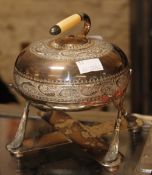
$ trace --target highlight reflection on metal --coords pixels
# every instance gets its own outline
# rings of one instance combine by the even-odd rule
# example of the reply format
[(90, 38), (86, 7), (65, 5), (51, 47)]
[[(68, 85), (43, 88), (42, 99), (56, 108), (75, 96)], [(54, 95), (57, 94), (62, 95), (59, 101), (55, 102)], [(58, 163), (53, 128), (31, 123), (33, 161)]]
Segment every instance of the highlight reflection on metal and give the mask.
[(87, 81), (83, 80), (79, 77), (80, 80), (78, 80), (74, 82), (70, 82), (70, 80), (74, 77), (71, 77), (69, 71), (67, 77), (65, 77), (64, 82), (60, 81), (43, 82), (39, 81), (32, 80), (28, 77), (27, 77), (15, 70), (14, 75), (15, 75), (16, 83), (20, 92), (26, 97), (31, 99), (35, 102), (37, 103), (41, 101), (48, 106), (54, 108), (57, 103), (60, 107), (60, 102), (63, 110), (69, 106), (69, 110), (71, 110), (70, 108), (70, 104), (74, 104), (74, 109), (78, 109), (82, 105), (86, 107), (104, 105), (111, 101), (114, 98), (118, 98), (123, 95), (129, 80), (129, 73), (128, 69), (126, 69), (124, 70), (118, 74), (99, 79), (94, 77)]
[(56, 66), (50, 66), (49, 68), (52, 70), (64, 70), (64, 67)]
[(26, 128), (27, 120), (29, 111), (29, 107), (30, 103), (28, 101), (27, 103), (24, 110), (19, 126), (15, 136), (13, 140), (10, 144), (7, 145), (7, 149), (11, 151), (11, 150), (15, 150), (21, 146), (24, 139), (25, 132)]
[[(80, 35), (76, 35), (64, 36), (59, 38), (40, 41), (35, 42), (21, 52), (18, 57), (15, 64), (14, 72), (15, 86), (17, 87), (17, 91), (34, 106), (42, 110), (46, 110), (50, 111), (54, 110), (66, 110), (64, 111), (82, 110), (97, 106), (105, 106), (112, 101), (118, 110), (118, 114), (114, 130), (114, 134), (110, 146), (103, 163), (106, 166), (114, 166), (110, 163), (115, 162), (120, 165), (120, 161), (115, 160), (120, 160), (119, 149), (119, 134), (121, 119), (123, 115), (123, 100), (130, 78), (130, 71), (128, 61), (126, 56), (121, 49), (114, 45), (105, 41), (100, 37), (88, 37), (85, 35), (89, 32), (91, 25), (90, 17), (84, 13), (81, 17), (77, 14), (55, 25), (50, 31), (51, 33), (56, 34), (72, 27), (81, 20), (84, 21), (84, 27)], [(75, 122), (80, 133), (79, 134), (78, 140), (73, 136), (77, 143), (81, 144), (80, 138), (83, 125), (80, 125), (79, 122)], [(17, 134), (15, 140), (20, 140), (20, 145), (22, 141)], [(24, 130), (19, 129), (21, 133), (22, 137), (24, 137)], [(63, 120), (61, 115), (58, 119), (60, 122)], [(8, 147), (13, 149), (12, 144)], [(21, 126), (24, 125), (21, 119)], [(90, 139), (95, 140), (90, 135)], [(91, 146), (91, 141), (89, 143)]]
[(126, 117), (123, 115), (127, 115), (126, 111), (125, 111), (123, 102), (124, 98), (122, 96), (121, 100), (115, 101), (114, 102), (115, 106), (117, 107), (118, 111), (117, 117), (114, 130), (113, 137), (109, 147), (108, 151), (105, 156), (102, 164), (106, 167), (115, 167), (119, 165), (120, 165), (121, 161), (122, 161), (122, 157), (120, 153), (119, 152), (119, 138), (120, 128), (122, 117)]
[[(104, 158), (103, 165), (106, 166), (110, 166), (110, 164), (116, 160), (117, 160), (117, 159), (119, 155), (119, 134), (120, 126), (118, 128), (118, 125), (116, 129), (115, 127), (114, 133), (111, 144), (110, 145), (108, 152), (107, 152), (105, 157)], [(119, 125), (118, 124), (120, 125), (120, 121), (122, 120), (118, 119), (120, 120), (115, 124)]]

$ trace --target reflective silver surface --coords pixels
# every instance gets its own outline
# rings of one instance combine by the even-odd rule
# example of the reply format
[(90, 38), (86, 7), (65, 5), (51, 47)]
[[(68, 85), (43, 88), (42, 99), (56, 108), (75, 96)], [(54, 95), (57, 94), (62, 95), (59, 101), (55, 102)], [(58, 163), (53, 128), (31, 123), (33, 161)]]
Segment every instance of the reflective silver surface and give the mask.
[[(75, 15), (71, 18), (69, 18), (71, 23), (67, 20), (62, 21), (60, 26), (55, 25), (53, 28), (54, 33), (58, 32), (54, 30), (56, 29), (60, 32), (60, 29), (68, 28), (83, 19), (85, 24), (81, 34), (75, 35), (64, 36), (57, 38), (39, 41), (32, 43), (20, 53), (16, 61), (14, 69), (14, 74), (15, 86), (18, 92), (34, 106), (42, 110), (53, 110), (51, 109), (69, 111), (86, 109), (98, 106), (104, 106), (112, 102), (118, 110), (118, 113), (111, 143), (103, 164), (111, 166), (111, 162), (113, 162), (118, 158), (120, 158), (119, 151), (119, 134), (121, 119), (124, 107), (122, 102), (130, 79), (130, 71), (127, 57), (121, 49), (113, 44), (106, 42), (100, 37), (87, 37), (86, 35), (90, 29), (91, 23), (89, 16), (83, 13), (83, 16)], [(77, 127), (78, 132), (82, 130)], [(71, 19), (76, 19), (76, 21), (72, 21)], [(23, 135), (23, 129), (21, 134)]]
[(10, 142), (7, 146), (7, 149), (10, 151), (14, 151), (18, 149), (22, 144), (24, 139), (26, 128), (28, 116), (29, 110), (29, 106), (30, 104), (31, 103), (27, 102), (25, 107), (24, 110), (20, 123), (14, 138), (11, 142), (11, 144)]
[[(72, 110), (77, 110), (84, 109), (95, 106), (103, 106), (116, 99), (124, 95), (130, 79), (130, 75), (129, 64), (126, 56), (121, 49), (113, 44), (106, 42), (102, 37), (86, 36), (82, 34), (80, 35), (76, 35), (62, 36), (58, 38), (51, 38), (47, 40), (36, 41), (31, 44), (19, 54), (14, 67), (14, 78), (16, 86), (21, 95), (32, 102), (36, 107), (43, 109)], [(92, 25), (87, 14), (84, 20), (87, 24)]]
[(152, 126), (151, 129), (150, 129), (148, 137), (143, 151), (138, 165), (137, 170), (142, 173), (151, 174), (152, 172)]

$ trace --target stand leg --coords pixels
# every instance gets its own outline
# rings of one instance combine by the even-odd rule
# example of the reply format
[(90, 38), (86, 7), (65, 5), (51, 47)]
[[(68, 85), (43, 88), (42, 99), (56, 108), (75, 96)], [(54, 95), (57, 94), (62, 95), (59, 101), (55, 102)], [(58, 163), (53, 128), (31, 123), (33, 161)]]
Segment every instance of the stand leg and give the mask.
[(29, 110), (30, 102), (27, 102), (25, 107), (24, 110), (19, 126), (15, 136), (13, 140), (10, 144), (7, 145), (7, 149), (12, 152), (21, 146), (24, 139), (25, 132), (26, 128), (27, 121)]
[(102, 164), (104, 165), (102, 166), (109, 167), (115, 167), (120, 165), (122, 158), (119, 152), (119, 136), (121, 121), (122, 116), (122, 112), (121, 110), (123, 105), (123, 101), (121, 99), (117, 105), (115, 102), (116, 108), (117, 106), (118, 112), (117, 117), (115, 125), (114, 132), (111, 143), (110, 144), (108, 151), (105, 156)]

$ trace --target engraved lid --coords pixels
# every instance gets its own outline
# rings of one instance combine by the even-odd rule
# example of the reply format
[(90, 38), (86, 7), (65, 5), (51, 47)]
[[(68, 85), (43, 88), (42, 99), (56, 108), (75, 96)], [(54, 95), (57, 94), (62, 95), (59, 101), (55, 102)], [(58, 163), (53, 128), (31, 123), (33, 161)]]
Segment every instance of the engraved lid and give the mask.
[(87, 14), (80, 15), (76, 14), (60, 22), (49, 30), (52, 35), (61, 33), (77, 24), (82, 20), (84, 21), (84, 25), (83, 29), (79, 35), (62, 36), (58, 38), (39, 41), (37, 41), (31, 44), (20, 53), (17, 59), (15, 66), (15, 70), (23, 76), (29, 79), (39, 81), (47, 81), (45, 82), (54, 81), (65, 81), (69, 80), (69, 82), (75, 81), (86, 78), (86, 79), (91, 78), (94, 76), (98, 78), (104, 77), (108, 77), (118, 73), (128, 66), (128, 61), (125, 55), (121, 49), (114, 45), (105, 41), (99, 36), (86, 36), (90, 29), (91, 24), (90, 19)]
[(53, 26), (50, 30), (50, 34), (59, 34), (71, 28), (81, 21), (84, 21), (84, 27), (80, 34), (76, 35), (63, 36), (61, 37), (38, 41), (32, 43), (20, 53), (16, 61), (14, 71), (14, 78), (16, 86), (21, 95), (32, 102), (32, 104), (41, 109), (72, 110), (87, 109), (93, 106), (105, 105), (114, 98), (117, 98), (123, 95), (128, 84), (130, 74), (129, 72), (128, 61), (122, 50), (116, 46), (103, 40), (102, 36), (86, 36), (90, 29), (91, 24), (90, 19), (86, 14), (79, 15), (75, 14)]

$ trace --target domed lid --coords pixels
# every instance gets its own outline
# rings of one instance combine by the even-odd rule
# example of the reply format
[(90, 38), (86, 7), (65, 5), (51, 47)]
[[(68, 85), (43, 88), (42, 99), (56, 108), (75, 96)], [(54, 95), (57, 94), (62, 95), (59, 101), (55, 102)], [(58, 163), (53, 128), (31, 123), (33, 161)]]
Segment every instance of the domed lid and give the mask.
[(80, 34), (76, 35), (64, 36), (58, 38), (39, 41), (33, 43), (28, 47), (21, 52), (16, 62), (15, 67), (16, 70), (31, 79), (38, 80), (43, 80), (47, 79), (47, 81), (54, 79), (64, 79), (70, 76), (70, 81), (77, 77), (88, 74), (90, 76), (94, 75), (95, 72), (97, 76), (107, 76), (116, 74), (122, 71), (126, 67), (128, 66), (128, 62), (126, 56), (121, 50), (121, 49), (112, 44), (105, 41), (99, 36), (86, 36), (90, 29), (91, 23), (89, 16), (85, 14), (79, 15), (80, 14), (75, 14), (60, 22), (51, 28), (49, 32), (53, 35), (56, 35), (65, 31), (73, 27), (81, 21), (84, 21), (84, 25), (83, 29)]

